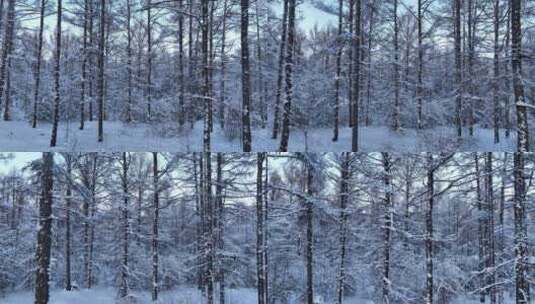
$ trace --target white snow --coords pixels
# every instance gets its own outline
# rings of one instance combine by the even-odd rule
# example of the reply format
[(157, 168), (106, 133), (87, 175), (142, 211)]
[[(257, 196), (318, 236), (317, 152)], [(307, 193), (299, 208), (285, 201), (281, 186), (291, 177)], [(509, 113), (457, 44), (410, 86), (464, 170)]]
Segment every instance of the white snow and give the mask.
[[(127, 125), (120, 122), (104, 121), (104, 142), (97, 143), (97, 122), (87, 122), (84, 130), (78, 130), (78, 122), (60, 123), (57, 148), (49, 149), (51, 124), (40, 123), (36, 129), (32, 129), (28, 123), (23, 121), (0, 121), (0, 146), (2, 151), (10, 152), (19, 151), (135, 151), (160, 151), (191, 152), (202, 151), (202, 122), (197, 123), (192, 131), (188, 127), (179, 135), (163, 126), (153, 127), (146, 124)], [(493, 130), (476, 128), (474, 138), (466, 135), (458, 142), (453, 128), (439, 127), (421, 131), (410, 129), (394, 132), (385, 127), (360, 127), (360, 151), (385, 151), (408, 152), (456, 150), (457, 151), (514, 151), (516, 147), (515, 133), (511, 132), (511, 137), (506, 139), (501, 131), (502, 141), (498, 144), (493, 144)], [(306, 138), (303, 131), (294, 129), (290, 132), (289, 151), (332, 152), (351, 151), (351, 128), (340, 128), (339, 142), (332, 142), (332, 132), (330, 128), (311, 129)], [(242, 150), (239, 137), (230, 141), (215, 122), (212, 137), (212, 152), (238, 152)], [(275, 140), (271, 139), (271, 127), (265, 129), (253, 128), (253, 151), (278, 151), (279, 139)], [(162, 133), (170, 133), (164, 137)]]
[[(52, 290), (49, 302), (49, 304), (117, 304), (117, 291), (112, 288), (95, 288), (90, 290), (84, 289), (77, 291)], [(171, 291), (161, 291), (158, 304), (184, 304), (205, 303), (200, 293), (196, 288), (181, 288)], [(227, 289), (227, 295), (226, 302), (233, 304), (252, 304), (256, 303), (256, 291), (252, 289)], [(33, 292), (19, 292), (10, 294), (4, 299), (0, 298), (0, 303), (7, 304), (33, 304)], [(135, 292), (131, 294), (135, 300), (126, 301), (131, 304), (153, 304), (150, 292)]]

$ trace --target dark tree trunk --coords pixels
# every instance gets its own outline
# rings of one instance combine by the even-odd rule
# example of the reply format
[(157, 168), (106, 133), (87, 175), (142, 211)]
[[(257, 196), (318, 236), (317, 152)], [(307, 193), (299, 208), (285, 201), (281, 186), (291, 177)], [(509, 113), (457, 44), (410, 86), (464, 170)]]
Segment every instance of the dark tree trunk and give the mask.
[(455, 71), (456, 93), (456, 107), (455, 118), (457, 134), (458, 138), (462, 136), (462, 99), (463, 89), (461, 67), (461, 26), (461, 0), (455, 0), (454, 23), (454, 30), (455, 66)]
[(287, 152), (290, 133), (291, 107), (292, 98), (293, 92), (292, 93), (293, 86), (292, 81), (293, 59), (295, 44), (295, 22), (296, 0), (288, 0), (288, 38), (286, 51), (285, 68), (285, 99), (283, 103), (283, 116), (281, 138), (279, 150), (281, 152)]
[(221, 44), (221, 55), (220, 53), (221, 61), (221, 69), (220, 92), (220, 101), (218, 113), (219, 115), (220, 128), (224, 129), (225, 120), (226, 98), (226, 65), (227, 61), (226, 54), (226, 43), (227, 21), (228, 1), (224, 0), (223, 17), (222, 23)]
[(500, 46), (499, 42), (500, 36), (500, 0), (494, 0), (494, 46), (493, 69), (493, 79), (492, 83), (493, 97), (493, 116), (494, 138), (494, 143), (500, 143), (500, 135), (499, 131), (501, 111), (500, 112), (499, 91), (500, 86), (499, 82), (500, 74), (499, 62)]
[(251, 109), (250, 92), (251, 87), (250, 82), (249, 48), (248, 41), (249, 15), (249, 0), (241, 0), (241, 54), (242, 76), (242, 132), (243, 152), (251, 152), (251, 137), (250, 114)]
[(335, 91), (334, 124), (333, 136), (332, 141), (338, 141), (339, 131), (340, 93), (340, 88), (341, 66), (341, 60), (343, 48), (342, 36), (343, 32), (343, 0), (339, 0), (338, 15), (338, 37), (337, 37), (339, 41), (337, 46), (336, 61)]
[(487, 279), (488, 292), (490, 296), (490, 304), (496, 304), (497, 299), (496, 294), (496, 288), (495, 253), (494, 212), (493, 176), (492, 161), (493, 156), (492, 152), (487, 152), (485, 160), (485, 177), (486, 203), (485, 201), (486, 209), (487, 242), (486, 266), (488, 270)]
[[(8, 0), (8, 7), (6, 24), (3, 39), (2, 55), (0, 65), (0, 105), (2, 104), (2, 100), (6, 83), (7, 72), (9, 63), (9, 58), (11, 54), (13, 41), (15, 21), (15, 0)], [(5, 111), (4, 113), (4, 120), (6, 120)], [(8, 102), (6, 99), (6, 105)]]
[[(57, 0), (57, 16), (56, 39), (55, 61), (54, 72), (54, 99), (53, 120), (53, 124), (50, 144), (51, 148), (56, 146), (59, 117), (60, 95), (60, 72), (61, 50), (61, 39), (62, 31), (61, 27), (62, 15), (62, 0)], [(4, 120), (6, 117), (4, 114)]]
[(202, 36), (201, 40), (202, 46), (201, 45), (202, 53), (202, 83), (201, 88), (203, 100), (202, 102), (204, 113), (203, 145), (203, 152), (210, 152), (211, 148), (210, 112), (211, 108), (210, 87), (210, 74), (208, 45), (209, 39), (208, 32), (208, 6), (209, 0), (201, 0), (201, 26)]
[(417, 16), (418, 48), (417, 46), (418, 54), (417, 82), (416, 90), (417, 106), (417, 123), (418, 129), (423, 129), (423, 35), (424, 35), (422, 26), (423, 20), (423, 0), (418, 0), (417, 7)]
[[(515, 257), (514, 261), (515, 275), (515, 290), (516, 304), (526, 304), (530, 303), (529, 298), (529, 287), (527, 279), (527, 254), (528, 250), (527, 243), (526, 216), (525, 212), (526, 188), (524, 172), (524, 156), (523, 152), (518, 152), (514, 154), (514, 251)], [(518, 0), (512, 0), (513, 3)], [(518, 7), (521, 3), (517, 3)], [(513, 40), (513, 45), (515, 44), (514, 39)], [(513, 32), (513, 37), (516, 35)]]
[(314, 171), (315, 169), (308, 159), (306, 162), (307, 168), (307, 200), (305, 201), (306, 223), (306, 286), (307, 304), (314, 304), (313, 279), (313, 244), (314, 240), (313, 235), (313, 204), (312, 200), (315, 192), (314, 185)]
[(426, 184), (427, 190), (427, 205), (425, 218), (426, 224), (425, 245), (426, 267), (426, 281), (425, 304), (433, 304), (433, 287), (434, 283), (433, 274), (433, 221), (434, 195), (434, 169), (433, 156), (431, 153), (427, 153), (427, 180)]
[(147, 0), (147, 59), (147, 73), (146, 77), (147, 77), (146, 81), (147, 107), (147, 121), (151, 121), (152, 117), (151, 109), (152, 97), (152, 38), (152, 27), (151, 4), (151, 0)]
[(384, 304), (390, 303), (390, 265), (391, 235), (393, 228), (393, 218), (392, 191), (392, 174), (391, 170), (392, 164), (390, 156), (388, 153), (382, 153), (384, 172), (384, 186), (385, 190), (384, 211), (384, 221), (383, 225), (384, 229), (384, 243), (383, 248), (384, 252), (383, 271), (383, 289), (382, 296)]
[(42, 192), (39, 204), (39, 225), (36, 256), (37, 265), (35, 287), (35, 304), (47, 304), (49, 299), (49, 273), (51, 242), (52, 211), (53, 197), (53, 165), (54, 167), (53, 153), (48, 152), (44, 152), (42, 159), (41, 182)]
[(275, 107), (274, 117), (273, 122), (273, 126), (272, 139), (276, 139), (278, 135), (279, 129), (279, 117), (281, 109), (280, 105), (282, 96), (282, 88), (284, 76), (285, 67), (284, 66), (285, 60), (285, 56), (284, 54), (288, 40), (287, 39), (287, 34), (288, 4), (289, 0), (283, 0), (284, 3), (282, 21), (282, 30), (280, 47), (279, 54), (278, 70), (277, 85)]
[(256, 250), (257, 282), (258, 300), (258, 304), (265, 304), (265, 289), (264, 291), (265, 283), (265, 269), (263, 251), (265, 249), (263, 244), (264, 238), (264, 234), (263, 195), (263, 164), (265, 157), (265, 153), (257, 153), (257, 168), (256, 191), (256, 219), (257, 223), (256, 228)]
[(351, 100), (350, 100), (352, 111), (349, 116), (352, 118), (352, 147), (351, 151), (357, 152), (359, 148), (359, 109), (360, 87), (360, 62), (361, 54), (360, 56), (361, 48), (361, 0), (355, 0), (355, 7), (354, 11), (355, 17), (354, 16), (355, 28), (354, 33), (355, 37), (352, 37), (353, 57), (352, 59), (354, 72), (351, 86), (353, 91)]
[(178, 40), (179, 44), (179, 83), (180, 88), (179, 105), (179, 124), (181, 128), (185, 122), (185, 82), (184, 59), (184, 12), (183, 14), (184, 7), (184, 3), (183, 5), (184, 0), (179, 0), (178, 4), (179, 6), (179, 13), (178, 20), (179, 30), (178, 28), (179, 34)]
[(119, 296), (123, 298), (127, 296), (129, 291), (128, 282), (128, 262), (129, 220), (128, 207), (129, 201), (128, 186), (129, 188), (128, 179), (128, 174), (129, 160), (127, 160), (127, 156), (126, 152), (123, 152), (121, 166), (122, 164), (122, 174), (121, 179), (122, 183), (123, 197), (122, 218), (123, 222), (122, 224), (123, 228), (123, 245), (122, 243), (123, 250), (121, 270), (121, 283), (119, 292)]
[(529, 151), (529, 144), (528, 119), (524, 96), (524, 87), (522, 79), (522, 49), (521, 42), (522, 38), (521, 21), (521, 0), (511, 0), (511, 29), (512, 41), (511, 41), (513, 85), (514, 97), (514, 104), (516, 105), (517, 119), (517, 151), (522, 152)]
[(159, 283), (159, 279), (158, 275), (159, 267), (159, 255), (158, 251), (159, 235), (159, 183), (158, 158), (158, 153), (153, 151), (153, 205), (152, 210), (153, 214), (152, 231), (151, 249), (152, 259), (152, 301), (158, 301)]
[(103, 130), (104, 108), (104, 93), (105, 89), (104, 82), (104, 59), (105, 29), (105, 6), (106, 0), (100, 0), (100, 27), (99, 31), (98, 70), (98, 134), (98, 142), (103, 142)]
[[(132, 40), (131, 17), (131, 0), (127, 0), (127, 60), (127, 93), (126, 112), (126, 116), (125, 118), (127, 123), (130, 123), (132, 120), (132, 49), (131, 44)], [(180, 27), (180, 32), (182, 29)], [(179, 45), (182, 46), (182, 44)]]
[(72, 154), (67, 153), (65, 158), (67, 169), (67, 188), (66, 192), (65, 205), (65, 223), (66, 227), (65, 238), (65, 290), (70, 292), (72, 288), (71, 277), (71, 219), (71, 210), (72, 188), (71, 184), (72, 174)]
[(39, 98), (40, 77), (40, 73), (42, 58), (43, 33), (44, 29), (44, 22), (45, 6), (46, 2), (45, 0), (41, 0), (40, 10), (40, 14), (39, 27), (37, 53), (35, 73), (34, 101), (33, 107), (32, 120), (32, 128), (36, 128), (37, 124), (37, 114)]
[(395, 91), (393, 117), (393, 122), (392, 124), (393, 130), (397, 131), (401, 128), (400, 117), (400, 74), (399, 67), (400, 69), (399, 60), (399, 37), (398, 12), (398, 0), (394, 0), (394, 12), (393, 14), (394, 24), (394, 83)]
[(345, 267), (346, 247), (347, 235), (347, 228), (346, 226), (348, 214), (347, 214), (346, 210), (349, 199), (349, 184), (350, 172), (349, 170), (350, 154), (346, 152), (343, 156), (341, 171), (340, 190), (340, 230), (339, 234), (340, 250), (340, 265), (338, 278), (337, 303), (342, 304), (344, 298), (345, 278), (346, 274)]

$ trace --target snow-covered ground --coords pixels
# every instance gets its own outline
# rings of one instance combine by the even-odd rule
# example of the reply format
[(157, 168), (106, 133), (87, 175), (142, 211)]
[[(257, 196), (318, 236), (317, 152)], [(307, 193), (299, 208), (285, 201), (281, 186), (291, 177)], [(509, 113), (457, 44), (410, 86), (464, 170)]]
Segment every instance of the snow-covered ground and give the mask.
[[(53, 290), (51, 293), (49, 304), (117, 304), (117, 291), (111, 288), (96, 288), (89, 290), (73, 291), (69, 292), (62, 290)], [(189, 304), (206, 303), (198, 289), (192, 288), (181, 288), (171, 291), (165, 291), (160, 293), (159, 304)], [(227, 292), (225, 302), (231, 304), (253, 304), (257, 303), (256, 289), (229, 289)], [(34, 299), (32, 292), (27, 291), (9, 294), (6, 298), (0, 298), (0, 303), (7, 304), (32, 304)], [(154, 304), (151, 300), (151, 294), (148, 292), (135, 292), (126, 302), (129, 304)], [(480, 303), (478, 298), (460, 297), (452, 301), (452, 304), (473, 304)], [(348, 304), (373, 304), (373, 301), (354, 298), (347, 298), (343, 301)], [(504, 304), (512, 304), (513, 300), (507, 297)], [(329, 303), (318, 298), (318, 304)], [(216, 300), (218, 299), (216, 292)], [(291, 301), (289, 303), (296, 303)]]
[[(73, 291), (69, 292), (62, 290), (53, 290), (51, 293), (49, 304), (117, 304), (117, 291), (111, 288), (96, 288), (89, 290)], [(182, 288), (171, 291), (164, 291), (160, 293), (158, 304), (187, 304), (204, 303), (200, 292), (194, 288)], [(226, 303), (233, 304), (243, 304), (256, 303), (256, 291), (251, 289), (228, 289), (226, 296)], [(33, 304), (33, 292), (19, 292), (8, 295), (5, 299), (0, 298), (0, 303), (7, 304)], [(152, 304), (150, 292), (136, 292), (123, 304)]]
[[(183, 131), (180, 135), (161, 126), (153, 127), (143, 124), (128, 125), (120, 122), (104, 122), (104, 143), (97, 143), (97, 122), (87, 122), (85, 130), (79, 130), (76, 122), (59, 124), (58, 144), (54, 151), (159, 151), (194, 152), (202, 151), (202, 123), (197, 123), (192, 130)], [(493, 129), (476, 129), (474, 137), (465, 136), (459, 143), (452, 128), (443, 127), (421, 131), (410, 129), (394, 132), (385, 127), (360, 127), (360, 151), (377, 151), (413, 152), (430, 151), (514, 151), (516, 146), (514, 132), (508, 140), (503, 137), (499, 144), (493, 144)], [(26, 151), (42, 151), (49, 150), (51, 125), (42, 123), (35, 130), (26, 122), (20, 121), (2, 122), (0, 124), (0, 149), (5, 152)], [(332, 152), (351, 151), (351, 128), (341, 128), (338, 142), (331, 142), (332, 130), (325, 128), (309, 130), (307, 137), (301, 130), (291, 130), (289, 151)], [(239, 137), (232, 140), (227, 138), (222, 130), (215, 126), (212, 135), (212, 152), (238, 152), (242, 150)], [(279, 140), (271, 140), (271, 129), (253, 129), (253, 151), (278, 151)]]

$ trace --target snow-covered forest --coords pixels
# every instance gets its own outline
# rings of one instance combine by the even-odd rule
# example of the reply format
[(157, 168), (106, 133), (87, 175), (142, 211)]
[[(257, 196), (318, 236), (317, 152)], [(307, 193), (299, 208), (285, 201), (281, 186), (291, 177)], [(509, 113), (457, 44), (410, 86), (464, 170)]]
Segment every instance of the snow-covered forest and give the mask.
[(257, 0), (177, 0), (173, 1), (141, 0), (108, 1), (104, 0), (6, 0), (0, 2), (0, 72), (1, 144), (5, 151), (42, 151), (51, 147), (65, 151), (145, 150), (157, 146), (167, 151), (385, 151), (397, 146), (413, 152), (447, 149), (461, 151), (512, 151), (529, 149), (529, 126), (533, 124), (530, 112), (535, 100), (535, 14), (533, 1), (477, 0), (337, 0)]
[(73, 303), (269, 303), (533, 303), (535, 283), (535, 211), (533, 181), (535, 155), (519, 153), (402, 154), (398, 153), (258, 153), (254, 154), (200, 153), (43, 153), (30, 162), (22, 162), (23, 152), (4, 156), (0, 181), (0, 303), (46, 303), (50, 293), (52, 304)]

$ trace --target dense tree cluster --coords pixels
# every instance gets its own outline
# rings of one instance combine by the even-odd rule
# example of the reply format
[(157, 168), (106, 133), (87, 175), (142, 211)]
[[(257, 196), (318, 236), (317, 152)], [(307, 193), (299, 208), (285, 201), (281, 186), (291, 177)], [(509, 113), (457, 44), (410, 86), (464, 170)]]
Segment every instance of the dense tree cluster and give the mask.
[(457, 297), (482, 298), (498, 304), (509, 298), (521, 304), (531, 303), (535, 270), (533, 266), (535, 235), (532, 179), (535, 163), (534, 155), (517, 153), (396, 154), (386, 153), (354, 154), (262, 153), (254, 154), (84, 153), (46, 154), (23, 168), (2, 173), (0, 179), (0, 290), (35, 289), (36, 303), (45, 303), (49, 288), (78, 289), (104, 285), (116, 287), (120, 298), (128, 299), (134, 291), (151, 291), (153, 301), (164, 291), (186, 286), (200, 289), (208, 303), (223, 303), (228, 288), (255, 288), (258, 292), (258, 303), (286, 303), (291, 299), (313, 304), (313, 299), (341, 303), (351, 298), (372, 300), (379, 303), (449, 303)]
[[(473, 136), (475, 127), (494, 128), (494, 143), (509, 135), (516, 125), (519, 150), (529, 149), (528, 109), (535, 99), (533, 55), (535, 51), (532, 2), (492, 0), (440, 1), (420, 0), (415, 3), (398, 0), (379, 2), (372, 0), (311, 1), (304, 4), (295, 0), (269, 1), (232, 0), (118, 1), (93, 0), (47, 1), (7, 0), (7, 11), (3, 12), (4, 0), (0, 5), (2, 47), (0, 67), (0, 101), (4, 120), (26, 119), (35, 127), (40, 122), (52, 122), (51, 147), (56, 144), (58, 121), (73, 121), (83, 130), (87, 121), (98, 120), (98, 141), (105, 137), (105, 121), (145, 122), (158, 129), (164, 124), (167, 134), (186, 133), (197, 123), (203, 126), (204, 150), (210, 152), (214, 129), (219, 127), (228, 138), (241, 137), (243, 151), (250, 151), (255, 130), (270, 127), (273, 138), (280, 138), (279, 150), (287, 152), (291, 131), (319, 128), (333, 128), (333, 141), (338, 141), (340, 127), (352, 127), (352, 151), (359, 150), (359, 126), (388, 126), (394, 130), (444, 127), (455, 128), (458, 136)], [(328, 23), (313, 27), (300, 25), (300, 17), (308, 12), (311, 6), (338, 18), (337, 24)], [(309, 7), (301, 12), (300, 5)]]

